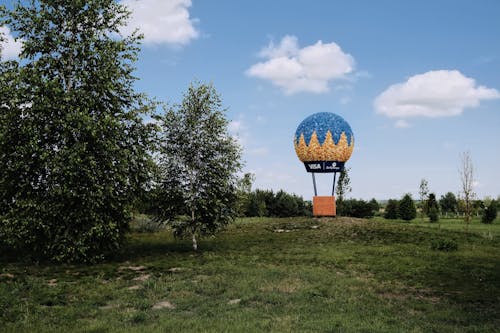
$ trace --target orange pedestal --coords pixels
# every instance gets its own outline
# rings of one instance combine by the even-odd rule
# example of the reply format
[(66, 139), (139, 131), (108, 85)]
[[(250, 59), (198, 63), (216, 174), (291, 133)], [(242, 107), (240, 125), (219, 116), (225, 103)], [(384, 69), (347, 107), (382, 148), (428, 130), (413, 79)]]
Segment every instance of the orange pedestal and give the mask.
[(336, 215), (336, 211), (335, 198), (334, 196), (314, 196), (313, 199), (313, 215), (316, 216), (334, 216)]

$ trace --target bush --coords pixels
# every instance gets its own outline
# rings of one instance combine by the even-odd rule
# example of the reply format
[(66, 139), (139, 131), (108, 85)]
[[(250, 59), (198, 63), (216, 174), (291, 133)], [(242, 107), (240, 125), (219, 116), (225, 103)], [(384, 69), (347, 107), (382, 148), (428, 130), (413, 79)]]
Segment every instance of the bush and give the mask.
[(273, 191), (267, 190), (260, 190), (258, 189), (248, 194), (248, 201), (244, 215), (248, 217), (261, 217), (265, 216), (272, 217), (283, 217), (304, 216), (308, 216), (312, 215), (312, 207), (310, 203), (303, 200), (303, 198), (296, 195), (287, 193), (281, 190), (275, 194)]
[(432, 207), (430, 209), (429, 207), (428, 215), (431, 223), (432, 222), (437, 222), (439, 219), (439, 213), (437, 207)]
[(492, 200), (490, 204), (484, 209), (482, 217), (482, 223), (487, 224), (491, 224), (497, 217), (497, 204), (495, 200)]
[(384, 218), (389, 219), (397, 219), (398, 217), (398, 207), (399, 203), (397, 200), (393, 199), (389, 199), (385, 208)]
[(410, 194), (406, 194), (402, 199), (399, 204), (398, 211), (398, 216), (402, 219), (406, 221), (408, 221), (412, 220), (416, 218), (416, 208), (412, 198)]
[(337, 212), (339, 216), (346, 216), (362, 218), (369, 218), (374, 216), (373, 204), (371, 202), (367, 202), (361, 199), (357, 200), (358, 199), (349, 199), (347, 200), (339, 200), (337, 207)]
[(458, 245), (456, 241), (451, 239), (436, 239), (431, 241), (431, 249), (433, 250), (450, 252), (451, 251), (455, 251), (458, 249)]

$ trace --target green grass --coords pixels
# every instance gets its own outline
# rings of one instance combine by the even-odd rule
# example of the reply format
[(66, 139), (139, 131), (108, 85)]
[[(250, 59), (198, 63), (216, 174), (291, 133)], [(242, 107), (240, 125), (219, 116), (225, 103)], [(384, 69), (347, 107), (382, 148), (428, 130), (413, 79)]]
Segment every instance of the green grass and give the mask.
[[(485, 226), (474, 221), (466, 232), (460, 220), (443, 220), (438, 224), (381, 220), (296, 218), (292, 219), (242, 219), (217, 237), (202, 240), (200, 253), (192, 253), (189, 242), (175, 241), (166, 229), (153, 234), (133, 233), (123, 253), (112, 261), (92, 266), (78, 265), (32, 265), (6, 258), (0, 260), (0, 331), (5, 332), (497, 332), (500, 325), (500, 222)], [(453, 241), (459, 248), (455, 251), (439, 251), (430, 249), (433, 241)], [(167, 301), (166, 307), (157, 310), (154, 306)]]

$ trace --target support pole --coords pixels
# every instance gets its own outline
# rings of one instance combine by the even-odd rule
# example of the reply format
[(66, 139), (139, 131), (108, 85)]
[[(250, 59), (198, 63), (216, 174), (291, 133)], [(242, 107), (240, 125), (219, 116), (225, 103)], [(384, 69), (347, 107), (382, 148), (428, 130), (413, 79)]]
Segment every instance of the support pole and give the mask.
[(314, 189), (314, 195), (317, 196), (317, 190), (315, 176), (314, 172), (312, 172), (312, 176)]
[(334, 172), (334, 177), (332, 191), (332, 196), (336, 195), (335, 194), (335, 190), (336, 178), (336, 172)]

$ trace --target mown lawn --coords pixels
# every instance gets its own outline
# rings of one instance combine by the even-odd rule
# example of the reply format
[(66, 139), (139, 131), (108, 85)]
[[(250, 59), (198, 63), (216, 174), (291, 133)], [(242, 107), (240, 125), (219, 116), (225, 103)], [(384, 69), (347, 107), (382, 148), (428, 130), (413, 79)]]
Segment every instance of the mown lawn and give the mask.
[[(189, 242), (175, 241), (168, 231), (146, 234), (131, 234), (125, 251), (112, 261), (96, 265), (33, 265), (5, 258), (0, 259), (0, 332), (498, 332), (500, 325), (500, 222), (487, 226), (474, 222), (466, 232), (460, 220), (443, 221), (439, 224), (380, 220), (295, 218), (291, 219), (242, 219), (217, 237), (202, 241), (200, 253), (192, 253)], [(431, 244), (450, 242), (459, 246), (457, 251), (431, 250)]]

